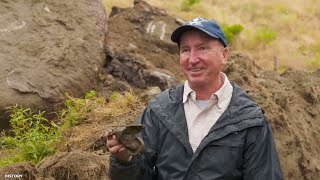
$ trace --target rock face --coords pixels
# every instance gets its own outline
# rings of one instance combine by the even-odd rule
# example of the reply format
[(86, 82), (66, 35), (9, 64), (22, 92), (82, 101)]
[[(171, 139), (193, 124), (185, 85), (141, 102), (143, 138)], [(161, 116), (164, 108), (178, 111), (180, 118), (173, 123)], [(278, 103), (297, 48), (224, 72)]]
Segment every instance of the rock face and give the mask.
[(38, 1), (29, 0), (25, 1), (11, 0), (4, 0), (0, 2), (0, 65), (0, 110), (12, 105), (17, 104), (36, 109), (50, 109), (54, 106), (52, 105), (62, 100), (66, 92), (75, 96), (80, 96), (94, 87), (97, 76), (105, 58), (104, 51), (104, 46), (106, 30), (106, 15), (104, 7), (99, 0), (79, 0), (57, 1), (46, 0)]
[(123, 9), (113, 7), (108, 20), (108, 32), (106, 46), (107, 58), (104, 66), (105, 72), (108, 76), (112, 76), (117, 81), (123, 81), (131, 85), (131, 86), (144, 89), (150, 86), (157, 86), (162, 90), (175, 86), (180, 82), (176, 79), (181, 79), (182, 75), (179, 70), (179, 66), (178, 49), (176, 44), (171, 42), (170, 37), (171, 33), (178, 25), (173, 18), (167, 15), (165, 11), (151, 6), (143, 1), (134, 1), (134, 7)]

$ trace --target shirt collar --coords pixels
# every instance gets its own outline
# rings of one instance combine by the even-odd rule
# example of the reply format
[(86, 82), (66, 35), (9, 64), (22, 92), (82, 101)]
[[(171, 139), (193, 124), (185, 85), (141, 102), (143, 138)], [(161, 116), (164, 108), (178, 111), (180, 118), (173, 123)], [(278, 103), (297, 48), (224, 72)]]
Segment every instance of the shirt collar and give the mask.
[[(224, 108), (222, 107), (228, 104), (228, 103), (227, 99), (232, 95), (233, 89), (233, 88), (227, 77), (222, 71), (220, 75), (223, 81), (223, 84), (221, 88), (217, 91), (211, 95), (210, 99), (215, 98), (217, 98), (217, 105), (219, 109)], [(185, 103), (188, 99), (189, 97), (194, 100), (196, 99), (196, 94), (191, 88), (189, 85), (187, 79), (184, 84), (183, 103)], [(189, 95), (190, 93), (190, 97)]]
[(193, 97), (195, 100), (196, 94), (195, 93), (191, 88), (188, 83), (188, 80), (186, 80), (184, 84), (183, 100), (183, 103), (185, 103), (188, 99), (190, 93), (193, 94), (194, 97)]
[(232, 96), (233, 88), (230, 82), (227, 77), (224, 73), (221, 73), (221, 77), (223, 81), (223, 84), (221, 88), (212, 95), (213, 97), (214, 95), (216, 96), (218, 100), (217, 104), (219, 109), (223, 108), (224, 106), (228, 104), (228, 100), (227, 102), (228, 97)]

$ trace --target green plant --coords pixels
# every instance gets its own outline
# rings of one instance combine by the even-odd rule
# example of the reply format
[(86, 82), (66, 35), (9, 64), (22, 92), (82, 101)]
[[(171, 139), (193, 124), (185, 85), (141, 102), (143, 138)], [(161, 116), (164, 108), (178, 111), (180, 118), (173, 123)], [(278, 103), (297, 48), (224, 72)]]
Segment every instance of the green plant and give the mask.
[(277, 35), (278, 34), (274, 31), (270, 29), (262, 28), (264, 29), (258, 30), (254, 33), (253, 39), (254, 38), (255, 43), (263, 43), (267, 44), (271, 42), (276, 39)]
[(315, 43), (311, 45), (311, 49), (314, 53), (315, 52), (317, 53), (315, 54), (320, 53), (320, 38), (316, 38), (318, 39), (315, 39)]
[(199, 0), (184, 0), (182, 1), (181, 10), (184, 11), (190, 11), (192, 6), (199, 3), (201, 1)]
[(10, 155), (10, 157), (5, 158), (0, 161), (0, 165), (5, 164), (16, 162), (25, 161), (31, 161), (36, 164), (46, 156), (54, 153), (54, 146), (57, 141), (59, 137), (59, 128), (53, 121), (49, 122), (44, 116), (44, 112), (33, 113), (30, 109), (26, 109), (16, 106), (14, 106), (8, 109), (11, 111), (10, 120), (11, 129), (13, 136), (9, 136), (2, 132), (0, 136), (1, 147), (12, 148), (14, 153)]
[(313, 71), (317, 69), (320, 69), (320, 52), (317, 52), (316, 55), (317, 56), (313, 59), (307, 62), (307, 65), (309, 69)]
[(236, 25), (222, 25), (221, 27), (223, 31), (224, 32), (228, 43), (231, 44), (232, 44), (233, 41), (235, 37), (243, 31), (243, 26), (239, 24), (234, 24)]
[(62, 123), (61, 128), (64, 129), (70, 127), (72, 127), (79, 124), (88, 118), (90, 112), (94, 110), (95, 108), (104, 104), (105, 104), (105, 99), (96, 97), (96, 93), (95, 91), (91, 91), (87, 93), (86, 94), (84, 98), (74, 98), (67, 94), (66, 95), (68, 99), (65, 102), (65, 106), (66, 108), (62, 110), (60, 114), (60, 118)]
[(102, 106), (101, 107), (96, 109), (92, 116), (98, 118), (119, 116), (119, 115), (132, 111), (139, 103), (138, 97), (134, 92), (130, 90), (131, 91), (120, 92), (122, 93), (117, 92), (113, 92), (110, 96), (109, 101), (106, 105)]
[[(3, 157), (2, 158), (0, 161), (0, 168), (3, 167), (19, 162), (23, 162), (25, 161), (22, 156), (18, 154), (14, 154), (13, 151), (10, 151), (12, 155), (10, 155)], [(15, 153), (17, 153), (16, 151)]]
[(114, 102), (118, 100), (121, 96), (122, 95), (118, 92), (112, 92), (110, 96), (110, 102)]

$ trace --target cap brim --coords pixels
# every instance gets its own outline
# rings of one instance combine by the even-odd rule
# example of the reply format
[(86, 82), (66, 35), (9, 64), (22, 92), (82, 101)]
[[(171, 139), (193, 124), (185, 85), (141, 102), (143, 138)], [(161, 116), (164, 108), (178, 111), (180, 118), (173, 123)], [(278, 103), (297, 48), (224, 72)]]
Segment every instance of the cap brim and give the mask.
[(188, 25), (184, 25), (182, 26), (181, 26), (174, 31), (171, 36), (171, 40), (176, 43), (179, 43), (181, 35), (185, 32), (189, 30), (190, 30), (194, 29), (199, 30), (207, 34), (212, 37), (219, 39), (221, 38), (217, 36), (196, 26)]

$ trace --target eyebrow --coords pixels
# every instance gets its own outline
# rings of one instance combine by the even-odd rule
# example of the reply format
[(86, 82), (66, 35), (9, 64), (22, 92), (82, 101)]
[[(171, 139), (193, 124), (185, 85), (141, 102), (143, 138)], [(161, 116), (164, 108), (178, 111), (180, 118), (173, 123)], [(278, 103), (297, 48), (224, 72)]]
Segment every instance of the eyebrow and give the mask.
[[(196, 47), (199, 47), (204, 45), (208, 46), (209, 44), (209, 42), (203, 42), (201, 43), (196, 45)], [(181, 45), (181, 43), (179, 47), (182, 48), (186, 47), (188, 45)]]

